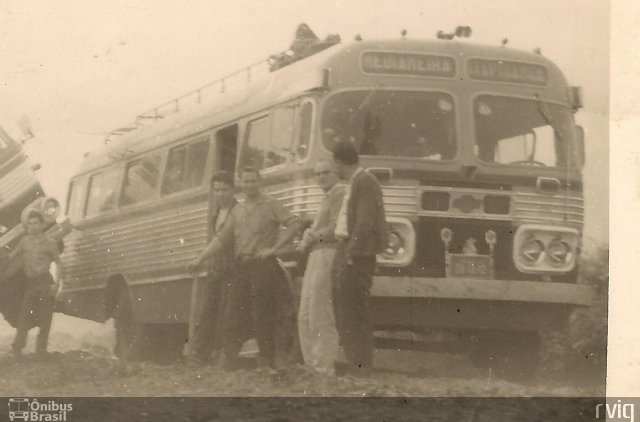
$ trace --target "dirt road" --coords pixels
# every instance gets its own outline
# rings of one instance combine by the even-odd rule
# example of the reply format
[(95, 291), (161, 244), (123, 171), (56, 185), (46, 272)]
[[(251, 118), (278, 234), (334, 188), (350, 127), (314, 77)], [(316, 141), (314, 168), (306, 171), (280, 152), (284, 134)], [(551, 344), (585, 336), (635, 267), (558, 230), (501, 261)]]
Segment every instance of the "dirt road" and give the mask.
[[(524, 383), (514, 383), (494, 376), (490, 370), (480, 370), (472, 366), (465, 355), (448, 355), (386, 350), (376, 352), (375, 360), (376, 370), (366, 378), (344, 377), (328, 377), (313, 372), (301, 365), (294, 366), (281, 373), (275, 373), (269, 370), (243, 369), (235, 371), (226, 371), (214, 366), (193, 367), (181, 362), (164, 365), (142, 362), (123, 363), (112, 357), (104, 344), (92, 344), (82, 341), (85, 350), (68, 350), (64, 352), (53, 352), (46, 360), (38, 360), (28, 353), (22, 361), (16, 361), (8, 354), (6, 337), (2, 339), (3, 350), (0, 360), (0, 396), (249, 396), (353, 396), (364, 397), (401, 396), (405, 397), (418, 396), (452, 397), (465, 396), (596, 396), (603, 393), (603, 388), (596, 383), (539, 376)], [(55, 343), (62, 341), (54, 336), (51, 350), (56, 350)]]

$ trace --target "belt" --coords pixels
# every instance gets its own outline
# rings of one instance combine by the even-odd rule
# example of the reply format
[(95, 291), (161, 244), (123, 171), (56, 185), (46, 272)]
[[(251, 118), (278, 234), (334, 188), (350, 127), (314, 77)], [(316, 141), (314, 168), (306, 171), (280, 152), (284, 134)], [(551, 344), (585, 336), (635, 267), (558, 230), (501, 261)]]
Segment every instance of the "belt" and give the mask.
[(236, 255), (236, 260), (242, 262), (247, 262), (258, 261), (270, 258), (272, 257), (261, 258), (254, 255), (238, 255), (237, 257)]
[(335, 241), (333, 242), (325, 242), (321, 243), (319, 242), (315, 244), (310, 248), (309, 252), (311, 252), (322, 249), (337, 249), (339, 243), (341, 243), (342, 242)]

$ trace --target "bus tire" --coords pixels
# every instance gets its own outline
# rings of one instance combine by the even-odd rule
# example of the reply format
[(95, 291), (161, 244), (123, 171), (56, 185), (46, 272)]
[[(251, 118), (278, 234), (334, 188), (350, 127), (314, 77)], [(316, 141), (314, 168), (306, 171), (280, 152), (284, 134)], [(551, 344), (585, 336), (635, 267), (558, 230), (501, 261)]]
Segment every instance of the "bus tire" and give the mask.
[(117, 302), (113, 315), (116, 334), (114, 349), (114, 354), (119, 358), (126, 361), (131, 361), (146, 360), (151, 356), (153, 345), (150, 327), (146, 326), (138, 321), (135, 316), (129, 296), (128, 288), (121, 286), (117, 292)]
[(470, 352), (470, 360), (476, 366), (482, 369), (490, 369), (497, 375), (509, 380), (521, 382), (530, 381), (535, 375), (540, 359), (540, 338), (538, 332), (499, 332), (481, 336)]

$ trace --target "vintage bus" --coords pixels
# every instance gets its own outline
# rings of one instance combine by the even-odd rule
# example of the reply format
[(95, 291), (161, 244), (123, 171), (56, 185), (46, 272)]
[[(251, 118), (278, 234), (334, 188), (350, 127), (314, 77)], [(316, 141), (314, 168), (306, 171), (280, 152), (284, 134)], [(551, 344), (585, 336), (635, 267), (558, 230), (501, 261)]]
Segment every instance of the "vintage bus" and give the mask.
[(0, 313), (10, 324), (15, 326), (26, 283), (22, 268), (22, 261), (20, 257), (9, 261), (9, 254), (25, 233), (24, 223), (30, 210), (37, 210), (43, 214), (47, 234), (59, 242), (59, 247), (63, 248), (62, 239), (71, 229), (69, 221), (56, 221), (61, 211), (60, 204), (56, 198), (45, 195), (34, 170), (38, 166), (30, 164), (20, 143), (14, 140), (0, 127), (0, 309)]
[(0, 127), (0, 235), (4, 234), (19, 223), (22, 210), (35, 199), (44, 195), (43, 190), (36, 177), (33, 166), (27, 161), (22, 146), (14, 140)]
[[(339, 44), (280, 68), (256, 65), (138, 116), (134, 124), (114, 131), (103, 152), (89, 156), (70, 182), (67, 213), (77, 229), (67, 236), (63, 260), (70, 275), (65, 283), (64, 313), (100, 322), (114, 316), (117, 330), (117, 352), (121, 355), (139, 349), (178, 354), (184, 345), (192, 280), (184, 267), (206, 244), (208, 237), (209, 177), (217, 170), (237, 171), (248, 164), (261, 169), (266, 190), (299, 215), (312, 216), (323, 196), (313, 180), (312, 169), (317, 160), (330, 158), (335, 141), (348, 140), (357, 146), (363, 166), (377, 176), (383, 189), (389, 232), (389, 247), (378, 258), (379, 267), (371, 290), (378, 347), (408, 347), (469, 352), (475, 363), (530, 368), (535, 367), (540, 332), (563, 328), (573, 307), (589, 305), (591, 290), (576, 283), (584, 215), (581, 171), (584, 153), (582, 130), (574, 124), (574, 114), (581, 106), (580, 89), (569, 86), (559, 68), (539, 53), (447, 40), (396, 39)], [(294, 275), (302, 272), (295, 260), (282, 257)]]

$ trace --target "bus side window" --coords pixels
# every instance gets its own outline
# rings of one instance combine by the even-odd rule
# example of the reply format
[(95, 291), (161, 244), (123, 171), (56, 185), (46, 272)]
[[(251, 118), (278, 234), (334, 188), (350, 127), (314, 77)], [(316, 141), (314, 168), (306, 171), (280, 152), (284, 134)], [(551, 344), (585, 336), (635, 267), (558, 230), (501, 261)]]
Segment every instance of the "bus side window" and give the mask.
[(207, 138), (204, 140), (194, 143), (188, 145), (186, 165), (185, 172), (186, 178), (184, 182), (184, 189), (193, 188), (202, 184), (206, 166), (209, 148), (209, 139)]
[(127, 167), (122, 195), (121, 196), (121, 205), (125, 206), (152, 199), (156, 194), (159, 176), (160, 155), (156, 154), (151, 156), (145, 157), (140, 160), (130, 163)]
[(89, 193), (87, 201), (85, 216), (92, 216), (115, 209), (116, 203), (116, 193), (118, 188), (120, 169), (115, 168), (91, 176), (89, 180)]
[(268, 117), (264, 117), (249, 122), (247, 128), (246, 143), (243, 148), (242, 151), (241, 167), (251, 166), (259, 170), (267, 167), (265, 164), (265, 154), (268, 150), (269, 141), (268, 137), (269, 123)]
[(67, 203), (67, 209), (66, 213), (69, 218), (73, 221), (82, 218), (82, 213), (87, 184), (87, 178), (82, 178), (71, 181), (69, 188), (68, 198)]
[(270, 117), (264, 117), (253, 120), (248, 123), (247, 128), (246, 143), (243, 147), (241, 161), (242, 166), (251, 166), (260, 170), (277, 166), (286, 162), (288, 157), (291, 153), (292, 146), (296, 106), (286, 105), (274, 109)]
[(201, 185), (205, 171), (208, 153), (209, 143), (209, 139), (205, 138), (195, 142), (174, 148), (170, 151), (168, 161), (165, 172), (162, 193), (165, 194), (170, 194)]
[(182, 184), (186, 155), (186, 146), (181, 146), (171, 149), (165, 172), (162, 193), (167, 194), (173, 193), (182, 190)]
[(297, 155), (299, 160), (303, 160), (309, 155), (312, 130), (313, 103), (309, 102), (305, 102), (300, 110), (299, 121), (299, 125), (298, 140), (296, 150)]
[(291, 152), (291, 147), (293, 139), (293, 133), (295, 114), (297, 107), (290, 105), (284, 105), (273, 110), (271, 125), (271, 148), (267, 153), (265, 159), (266, 163), (265, 167), (272, 167), (284, 163)]

